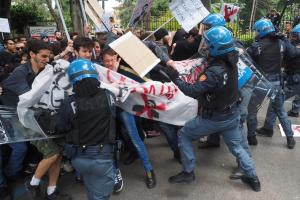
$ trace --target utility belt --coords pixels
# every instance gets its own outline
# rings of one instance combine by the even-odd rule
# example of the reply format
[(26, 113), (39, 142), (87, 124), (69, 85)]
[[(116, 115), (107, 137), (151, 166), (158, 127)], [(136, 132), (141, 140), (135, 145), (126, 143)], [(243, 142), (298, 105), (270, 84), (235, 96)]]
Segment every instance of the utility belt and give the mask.
[(70, 158), (74, 158), (76, 156), (89, 158), (93, 159), (97, 158), (104, 159), (110, 159), (119, 160), (122, 143), (120, 141), (116, 141), (116, 142), (112, 144), (110, 143), (101, 143), (97, 145), (80, 145), (80, 146), (69, 144), (66, 145), (66, 151), (68, 155)]
[(239, 111), (238, 106), (239, 105), (241, 101), (239, 100), (240, 101), (236, 101), (232, 104), (225, 107), (224, 109), (220, 110), (216, 110), (208, 108), (202, 108), (200, 112), (200, 116), (201, 115), (203, 119), (208, 119), (216, 121), (223, 121), (228, 119), (229, 118), (234, 117), (239, 115)]

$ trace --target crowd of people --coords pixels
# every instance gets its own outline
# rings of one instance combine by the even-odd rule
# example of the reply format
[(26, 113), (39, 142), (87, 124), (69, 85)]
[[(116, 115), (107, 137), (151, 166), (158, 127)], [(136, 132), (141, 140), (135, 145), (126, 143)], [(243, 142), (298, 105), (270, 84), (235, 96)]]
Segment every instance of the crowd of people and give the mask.
[[(299, 117), (300, 68), (300, 50), (298, 46), (300, 42), (300, 25), (286, 26), (286, 35), (280, 34), (271, 21), (263, 18), (257, 21), (254, 26), (256, 34), (254, 43), (245, 50), (242, 43), (233, 37), (232, 32), (226, 28), (224, 17), (218, 14), (211, 14), (202, 21), (199, 29), (195, 28), (188, 32), (180, 28), (173, 36), (162, 27), (143, 43), (162, 61), (144, 77), (140, 77), (108, 44), (127, 32), (115, 27), (111, 32), (97, 35), (93, 38), (80, 36), (76, 33), (71, 34), (71, 41), (67, 41), (59, 31), (55, 31), (55, 39), (50, 42), (47, 34), (42, 33), (39, 39), (31, 39), (23, 37), (5, 39), (3, 43), (4, 48), (0, 53), (0, 96), (1, 104), (16, 107), (19, 101), (18, 96), (30, 91), (35, 77), (49, 64), (62, 59), (70, 62), (67, 72), (74, 93), (67, 96), (56, 111), (55, 124), (55, 131), (64, 133), (67, 137), (5, 144), (0, 146), (0, 199), (9, 198), (9, 184), (27, 177), (24, 184), (32, 199), (72, 199), (70, 195), (60, 192), (57, 187), (59, 176), (62, 171), (70, 171), (74, 168), (76, 182), (83, 182), (89, 200), (108, 199), (113, 192), (121, 192), (123, 183), (119, 161), (120, 153), (124, 165), (129, 165), (139, 158), (145, 171), (145, 185), (150, 189), (156, 186), (155, 171), (144, 142), (144, 138), (164, 135), (175, 159), (182, 165), (182, 172), (169, 178), (170, 184), (195, 181), (194, 170), (196, 163), (192, 142), (208, 135), (207, 141), (200, 140), (199, 148), (219, 147), (221, 134), (232, 155), (236, 157), (237, 167), (230, 176), (231, 179), (240, 179), (255, 191), (260, 191), (261, 187), (249, 146), (258, 144), (256, 134), (272, 138), (275, 121), (278, 117), (286, 135), (288, 148), (293, 149), (296, 144), (288, 115), (292, 117)], [(186, 95), (199, 101), (199, 111), (197, 117), (189, 121), (182, 127), (139, 117), (115, 106), (115, 96), (106, 89), (99, 87), (101, 84), (95, 63), (142, 83), (149, 81), (172, 82)], [(253, 92), (239, 86), (237, 63), (241, 51), (250, 56), (258, 71), (264, 75), (277, 91), (276, 97), (271, 99), (263, 127), (257, 129), (257, 109), (248, 106)], [(179, 73), (175, 70), (174, 62), (196, 57), (204, 57), (208, 63), (206, 69), (194, 84), (189, 84), (180, 79)], [(152, 34), (139, 29), (130, 29), (141, 41)], [(294, 100), (292, 110), (286, 112), (284, 108), (284, 100), (294, 96), (299, 97)], [(47, 174), (48, 180), (45, 196), (41, 191), (40, 182)], [(247, 121), (247, 135), (243, 127)]]

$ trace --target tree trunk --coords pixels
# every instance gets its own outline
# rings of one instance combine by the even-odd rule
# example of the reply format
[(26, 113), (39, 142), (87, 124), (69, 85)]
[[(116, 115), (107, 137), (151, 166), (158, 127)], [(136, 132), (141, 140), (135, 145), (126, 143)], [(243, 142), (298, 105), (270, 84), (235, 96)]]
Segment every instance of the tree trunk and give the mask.
[(52, 7), (52, 0), (46, 0), (47, 5), (50, 12), (55, 22), (56, 22), (57, 28), (59, 31), (64, 31), (63, 24), (60, 18), (56, 13), (54, 9)]
[(74, 32), (78, 32), (79, 35), (84, 36), (84, 25), (83, 18), (80, 7), (80, 3), (79, 0), (70, 0), (70, 9), (72, 21), (73, 26), (73, 30)]
[(0, 17), (3, 18), (10, 18), (10, 12), (11, 0), (0, 0)]
[(211, 0), (202, 0), (203, 5), (207, 8), (208, 11), (212, 10), (211, 9)]

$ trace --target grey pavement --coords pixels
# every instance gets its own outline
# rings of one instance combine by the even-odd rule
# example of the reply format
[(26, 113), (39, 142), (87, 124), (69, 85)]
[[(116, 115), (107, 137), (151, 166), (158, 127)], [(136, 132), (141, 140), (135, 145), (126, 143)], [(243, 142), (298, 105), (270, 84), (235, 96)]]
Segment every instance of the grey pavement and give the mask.
[[(157, 186), (153, 189), (147, 189), (144, 180), (144, 171), (139, 160), (128, 166), (121, 165), (121, 169), (124, 180), (124, 187), (121, 193), (112, 196), (110, 200), (115, 200), (119, 199), (126, 200), (175, 200), (179, 199), (192, 200), (294, 200), (300, 200), (300, 139), (296, 138), (297, 145), (293, 151), (286, 148), (286, 139), (280, 135), (278, 126), (274, 129), (275, 133), (272, 138), (258, 137), (258, 146), (252, 147), (253, 156), (257, 167), (257, 172), (262, 184), (262, 192), (254, 192), (246, 185), (239, 180), (230, 180), (229, 175), (236, 165), (235, 159), (229, 152), (224, 143), (218, 149), (202, 150), (197, 149), (197, 142), (195, 142), (195, 152), (197, 156), (196, 181), (189, 184), (168, 184), (168, 177), (173, 175), (181, 171), (181, 166), (173, 159), (173, 155), (163, 136), (154, 138), (146, 139), (146, 143), (157, 178)], [(82, 200), (87, 199), (83, 185), (75, 182), (73, 175), (64, 175), (60, 181), (60, 189), (71, 195), (74, 200)], [(263, 110), (259, 113), (259, 125), (262, 125), (265, 115), (266, 105)], [(300, 124), (300, 118), (291, 118), (292, 122)], [(287, 102), (287, 110), (291, 105)]]

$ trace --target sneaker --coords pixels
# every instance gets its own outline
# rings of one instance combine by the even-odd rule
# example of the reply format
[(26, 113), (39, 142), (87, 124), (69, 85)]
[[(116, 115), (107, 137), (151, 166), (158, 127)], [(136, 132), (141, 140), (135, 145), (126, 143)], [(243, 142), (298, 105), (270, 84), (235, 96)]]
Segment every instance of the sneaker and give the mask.
[(72, 200), (72, 199), (69, 195), (60, 193), (57, 189), (53, 192), (53, 193), (49, 195), (46, 193), (45, 198), (47, 200)]
[(288, 116), (293, 117), (299, 117), (299, 113), (296, 113), (291, 110), (289, 112), (288, 110), (288, 114), (287, 112)]
[(273, 135), (273, 130), (271, 129), (267, 129), (263, 127), (256, 130), (256, 131), (258, 135), (268, 137), (272, 137)]
[(220, 144), (217, 144), (207, 141), (203, 142), (199, 142), (198, 148), (200, 149), (215, 148), (221, 147), (220, 146)]
[(241, 178), (244, 174), (243, 170), (239, 167), (235, 168), (237, 169), (234, 169), (232, 173), (229, 177), (232, 181), (233, 180), (241, 179)]
[(187, 172), (182, 171), (181, 173), (180, 171), (180, 173), (176, 175), (171, 177), (168, 179), (169, 183), (173, 184), (176, 183), (181, 183), (185, 182), (189, 183), (195, 180), (195, 176), (193, 171), (189, 173)]
[(35, 163), (29, 163), (26, 168), (24, 172), (27, 174), (34, 174), (37, 167), (37, 164)]
[(249, 136), (247, 137), (248, 143), (249, 145), (256, 146), (258, 144), (256, 136), (255, 135), (253, 136)]
[(289, 136), (288, 138), (287, 136), (287, 145), (289, 149), (294, 149), (296, 143), (293, 136)]
[(11, 198), (9, 194), (8, 189), (7, 187), (3, 186), (4, 187), (0, 187), (0, 199), (3, 200), (10, 200)]
[(242, 181), (251, 187), (254, 191), (259, 192), (257, 191), (261, 191), (261, 187), (260, 182), (258, 178), (259, 177), (249, 177), (245, 175), (244, 174), (241, 178)]
[(114, 193), (116, 193), (120, 192), (123, 188), (123, 181), (120, 169), (117, 169), (116, 172), (115, 181), (114, 190), (113, 188)]
[(35, 186), (33, 186), (30, 184), (30, 180), (27, 180), (25, 183), (25, 187), (29, 194), (31, 198), (31, 199), (36, 200), (42, 200), (42, 196), (41, 194), (40, 187), (39, 185)]
[(146, 184), (148, 189), (151, 189), (155, 187), (156, 185), (156, 178), (155, 174), (153, 170), (149, 171), (151, 172), (146, 172)]

